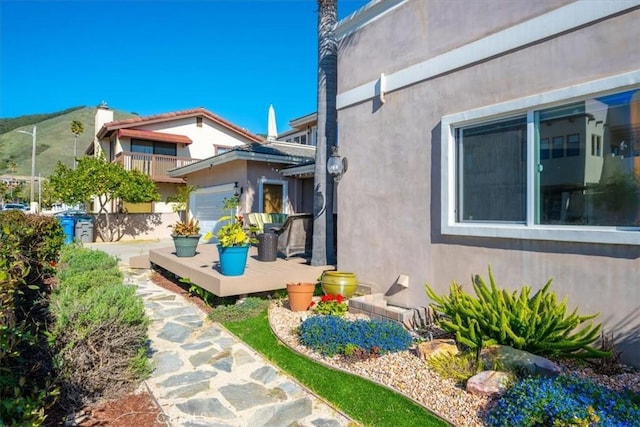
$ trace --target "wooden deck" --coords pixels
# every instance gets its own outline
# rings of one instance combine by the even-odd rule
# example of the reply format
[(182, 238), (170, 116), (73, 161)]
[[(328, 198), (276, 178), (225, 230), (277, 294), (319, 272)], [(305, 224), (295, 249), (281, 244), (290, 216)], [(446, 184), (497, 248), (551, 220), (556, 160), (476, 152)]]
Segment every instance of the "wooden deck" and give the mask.
[(169, 247), (149, 250), (149, 262), (154, 264), (209, 291), (218, 296), (241, 295), (287, 288), (285, 283), (294, 282), (316, 282), (323, 272), (327, 270), (334, 270), (335, 266), (309, 266), (303, 258), (292, 258), (288, 260), (278, 258), (273, 262), (263, 262), (257, 260), (257, 247), (250, 248), (246, 269), (244, 274), (240, 276), (225, 276), (220, 273), (218, 266), (218, 254), (216, 245), (210, 244), (200, 244), (195, 257), (176, 257), (174, 247)]

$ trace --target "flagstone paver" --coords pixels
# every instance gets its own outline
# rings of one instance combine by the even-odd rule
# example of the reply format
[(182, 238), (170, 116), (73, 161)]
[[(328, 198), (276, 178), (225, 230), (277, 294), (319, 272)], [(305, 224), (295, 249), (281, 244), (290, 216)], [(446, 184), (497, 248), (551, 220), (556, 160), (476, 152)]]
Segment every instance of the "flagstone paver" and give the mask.
[(152, 320), (149, 330), (149, 336), (154, 370), (147, 382), (148, 387), (172, 426), (199, 427), (262, 426), (339, 427), (348, 426), (351, 420), (327, 404), (267, 361), (216, 323), (209, 322), (204, 314), (180, 296), (153, 284), (148, 270), (125, 270), (128, 282), (136, 286), (138, 294), (144, 299), (146, 312)]

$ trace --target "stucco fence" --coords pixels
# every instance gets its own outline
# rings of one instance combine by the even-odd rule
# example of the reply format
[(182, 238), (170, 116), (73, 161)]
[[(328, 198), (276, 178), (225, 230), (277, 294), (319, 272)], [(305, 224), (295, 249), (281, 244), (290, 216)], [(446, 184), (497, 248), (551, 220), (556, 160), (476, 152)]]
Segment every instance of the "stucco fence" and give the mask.
[(171, 235), (171, 230), (168, 226), (174, 224), (179, 218), (176, 213), (119, 213), (117, 214), (109, 214), (109, 229), (106, 228), (107, 219), (105, 215), (93, 215), (94, 219), (94, 241), (98, 242), (109, 241), (108, 237), (103, 239), (98, 230), (106, 230), (105, 236), (113, 235), (112, 241), (147, 240), (168, 239)]

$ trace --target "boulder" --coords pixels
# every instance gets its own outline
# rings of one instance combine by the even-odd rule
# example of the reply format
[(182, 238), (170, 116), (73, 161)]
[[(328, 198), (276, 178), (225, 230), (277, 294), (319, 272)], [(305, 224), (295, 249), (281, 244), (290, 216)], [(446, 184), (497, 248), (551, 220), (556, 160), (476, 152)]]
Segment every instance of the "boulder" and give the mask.
[(459, 352), (454, 339), (435, 339), (434, 340), (423, 342), (417, 345), (417, 353), (421, 360), (426, 361), (433, 356), (448, 353), (455, 355)]
[(489, 396), (502, 394), (509, 386), (513, 378), (509, 373), (488, 370), (490, 371), (483, 371), (475, 375), (468, 380), (466, 386), (466, 391), (474, 395)]
[(483, 349), (481, 353), (482, 360), (486, 369), (501, 370), (524, 370), (529, 373), (537, 375), (552, 377), (558, 376), (562, 371), (560, 366), (545, 358), (525, 351), (512, 348), (508, 346), (494, 345)]

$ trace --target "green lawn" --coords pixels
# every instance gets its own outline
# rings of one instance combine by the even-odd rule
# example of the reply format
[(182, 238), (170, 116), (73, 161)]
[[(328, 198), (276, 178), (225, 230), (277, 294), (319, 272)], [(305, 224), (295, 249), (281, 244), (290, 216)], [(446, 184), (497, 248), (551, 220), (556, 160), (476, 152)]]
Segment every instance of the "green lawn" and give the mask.
[(270, 328), (265, 310), (260, 315), (237, 322), (225, 322), (224, 326), (259, 353), (313, 391), (362, 424), (379, 427), (416, 426), (424, 427), (433, 426), (444, 426), (448, 424), (422, 407), (397, 393), (362, 378), (326, 367), (292, 351), (275, 337)]

